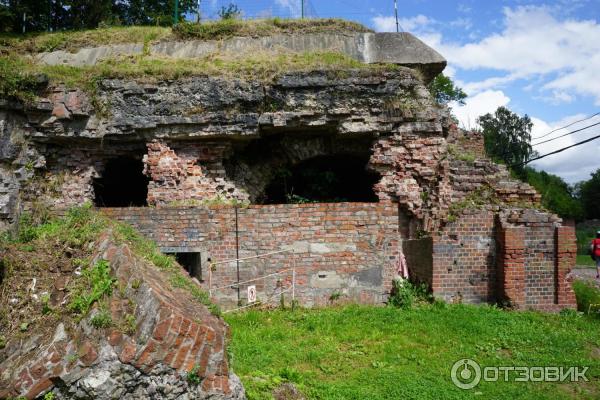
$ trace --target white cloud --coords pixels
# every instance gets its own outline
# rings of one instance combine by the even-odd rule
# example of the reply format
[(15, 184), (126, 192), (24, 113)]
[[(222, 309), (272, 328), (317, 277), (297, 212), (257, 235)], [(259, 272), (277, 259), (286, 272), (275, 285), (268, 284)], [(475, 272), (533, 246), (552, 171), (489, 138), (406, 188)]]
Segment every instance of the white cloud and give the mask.
[(295, 0), (275, 0), (275, 3), (279, 6), (285, 9), (289, 12), (292, 17), (297, 17), (301, 16), (302, 11), (300, 2)]
[(495, 91), (489, 90), (467, 98), (465, 106), (460, 106), (456, 104), (452, 104), (453, 112), (458, 119), (461, 127), (468, 129), (472, 129), (476, 128), (477, 124), (476, 122), (477, 118), (487, 113), (493, 113), (499, 106), (505, 106), (510, 102), (510, 98), (505, 95), (502, 91)]
[[(538, 169), (558, 175), (570, 183), (589, 179), (590, 174), (600, 168), (600, 160), (598, 156), (600, 152), (600, 139), (588, 143), (542, 159), (534, 162), (531, 165)], [(598, 127), (593, 128), (546, 143), (533, 147), (542, 155), (568, 146), (600, 134)], [(532, 131), (532, 137), (537, 138), (555, 129), (572, 123), (583, 118), (583, 115), (574, 115), (553, 123), (549, 123), (537, 118), (531, 118), (534, 125)], [(600, 115), (592, 119), (575, 124), (567, 128), (559, 130), (546, 137), (531, 141), (535, 144), (567, 133), (600, 121)]]
[(470, 30), (472, 28), (473, 24), (472, 20), (469, 18), (458, 18), (450, 22), (450, 24), (453, 27), (462, 28), (466, 30)]
[[(435, 24), (435, 20), (421, 14), (411, 18), (403, 18), (399, 19), (399, 22), (401, 29), (411, 32), (419, 32)], [(396, 32), (396, 21), (394, 16), (377, 16), (372, 18), (375, 30), (379, 32)]]
[(556, 100), (573, 100), (572, 95), (588, 95), (594, 97), (597, 105), (600, 105), (600, 81), (598, 74), (600, 67), (600, 24), (592, 20), (558, 20), (553, 13), (553, 8), (527, 6), (504, 10), (504, 28), (501, 32), (490, 35), (477, 42), (462, 44), (448, 43), (444, 41), (441, 35), (428, 35), (427, 42), (447, 57), (452, 65), (467, 70), (486, 69), (506, 72), (510, 76), (535, 77), (542, 76), (545, 82), (540, 87)]

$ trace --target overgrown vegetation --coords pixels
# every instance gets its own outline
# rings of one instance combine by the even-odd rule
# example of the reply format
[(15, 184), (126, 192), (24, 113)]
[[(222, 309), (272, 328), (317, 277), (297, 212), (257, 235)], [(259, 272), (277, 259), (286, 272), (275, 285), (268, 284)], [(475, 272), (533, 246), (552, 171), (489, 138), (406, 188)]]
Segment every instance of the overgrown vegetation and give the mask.
[[(232, 342), (229, 347), (232, 354), (232, 367), (241, 378), (250, 400), (273, 399), (273, 390), (286, 382), (291, 382), (309, 399), (365, 399), (374, 400), (410, 398), (426, 399), (473, 399), (482, 398), (505, 399), (597, 399), (600, 395), (600, 360), (597, 355), (600, 348), (600, 321), (572, 313), (554, 315), (531, 312), (508, 312), (489, 306), (452, 305), (437, 303), (410, 308), (348, 306), (339, 308), (289, 311), (254, 311), (224, 316), (232, 329)], [(465, 391), (454, 386), (450, 378), (450, 371), (455, 361), (469, 357), (484, 366), (589, 366), (588, 382), (573, 383), (545, 382), (536, 383), (510, 382), (482, 382), (475, 390)]]
[[(23, 215), (19, 222), (17, 231), (12, 235), (4, 235), (0, 240), (0, 332), (0, 336), (8, 340), (16, 335), (25, 334), (33, 329), (37, 332), (51, 334), (57, 320), (78, 320), (87, 316), (94, 309), (89, 323), (96, 328), (105, 328), (114, 325), (129, 333), (135, 332), (137, 322), (134, 315), (130, 313), (118, 320), (113, 321), (107, 305), (111, 296), (127, 296), (122, 288), (115, 292), (116, 280), (112, 275), (109, 263), (101, 259), (92, 264), (91, 259), (94, 249), (94, 243), (106, 230), (111, 230), (116, 240), (127, 242), (137, 255), (145, 258), (167, 273), (168, 278), (173, 288), (183, 288), (196, 300), (208, 306), (217, 314), (217, 309), (209, 300), (208, 295), (193, 283), (171, 257), (162, 254), (152, 242), (144, 239), (130, 227), (109, 220), (92, 209), (90, 205), (72, 208), (63, 217), (54, 217), (42, 208), (36, 213)], [(61, 288), (57, 293), (56, 285)]]
[(449, 208), (449, 213), (447, 218), (448, 222), (455, 222), (460, 215), (466, 210), (475, 209), (479, 209), (484, 206), (489, 205), (498, 204), (500, 200), (497, 197), (494, 189), (487, 186), (483, 186), (469, 193), (463, 200), (452, 203)]
[(223, 18), (222, 20), (216, 21), (210, 21), (202, 23), (183, 22), (174, 27), (173, 30), (178, 37), (188, 39), (216, 40), (228, 38), (235, 36), (252, 37), (259, 37), (280, 34), (299, 34), (322, 33), (331, 33), (340, 34), (354, 32), (373, 32), (359, 23), (338, 19), (284, 19), (278, 18), (254, 20), (241, 20), (234, 18)]
[(69, 308), (76, 313), (83, 315), (87, 314), (93, 304), (107, 296), (111, 296), (115, 278), (111, 277), (111, 272), (109, 264), (106, 260), (99, 260), (94, 266), (84, 269), (81, 273), (82, 280), (81, 285), (76, 288), (73, 292), (73, 298), (69, 304)]
[(576, 294), (578, 310), (594, 317), (600, 318), (600, 289), (591, 282), (582, 280), (578, 280), (573, 283), (573, 288)]
[(438, 74), (427, 87), (435, 100), (440, 104), (447, 104), (451, 102), (457, 102), (460, 106), (465, 104), (464, 100), (467, 98), (467, 94), (459, 87), (455, 85), (453, 81), (442, 73)]
[(175, 288), (180, 288), (185, 290), (195, 298), (199, 302), (207, 306), (213, 314), (219, 315), (220, 311), (217, 305), (211, 302), (208, 293), (201, 289), (186, 276), (182, 269), (177, 266), (174, 257), (161, 253), (155, 243), (141, 236), (133, 227), (123, 224), (114, 224), (114, 235), (117, 240), (128, 243), (136, 254), (143, 257), (151, 262), (161, 270), (169, 274), (169, 283)]
[(251, 54), (222, 54), (193, 59), (177, 59), (147, 55), (125, 56), (105, 60), (93, 66), (81, 67), (62, 65), (40, 65), (27, 58), (13, 53), (2, 58), (3, 67), (0, 71), (0, 82), (0, 97), (10, 97), (26, 100), (34, 98), (36, 94), (35, 86), (32, 85), (40, 74), (46, 76), (52, 84), (63, 83), (68, 87), (86, 90), (94, 100), (99, 80), (115, 78), (133, 79), (149, 82), (161, 80), (178, 79), (193, 76), (221, 76), (233, 79), (251, 79), (269, 83), (282, 73), (318, 70), (328, 71), (338, 77), (349, 69), (361, 70), (371, 73), (400, 69), (394, 65), (370, 65), (362, 63), (342, 54), (330, 52), (288, 53), (264, 51)]
[(395, 279), (392, 284), (392, 291), (388, 301), (388, 304), (392, 306), (407, 309), (420, 304), (433, 302), (433, 298), (427, 285), (425, 284), (416, 284), (404, 279)]
[(563, 218), (581, 220), (584, 214), (584, 210), (581, 202), (575, 195), (574, 188), (567, 184), (562, 178), (544, 171), (538, 171), (531, 167), (525, 167), (523, 173), (524, 177), (524, 181), (533, 186), (541, 195), (541, 202), (544, 207)]
[(155, 26), (130, 26), (128, 27), (110, 27), (87, 30), (81, 30), (61, 31), (50, 33), (45, 32), (36, 34), (18, 35), (0, 35), (0, 52), (15, 52), (21, 54), (31, 54), (61, 50), (75, 52), (80, 48), (130, 43), (144, 43), (153, 44), (163, 41), (177, 39), (171, 28)]
[(23, 59), (15, 57), (4, 57), (0, 56), (0, 97), (10, 99), (15, 99), (30, 102), (35, 98), (35, 94), (40, 84), (40, 80), (35, 74), (28, 70), (28, 63)]

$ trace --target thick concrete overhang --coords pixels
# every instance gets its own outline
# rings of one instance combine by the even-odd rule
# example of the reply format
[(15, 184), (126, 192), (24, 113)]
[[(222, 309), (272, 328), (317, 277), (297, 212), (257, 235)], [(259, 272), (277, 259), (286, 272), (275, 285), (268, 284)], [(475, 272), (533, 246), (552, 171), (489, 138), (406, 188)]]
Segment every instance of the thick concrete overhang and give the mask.
[[(260, 51), (284, 51), (301, 53), (315, 51), (330, 51), (339, 52), (365, 63), (386, 63), (400, 65), (418, 69), (423, 73), (425, 81), (428, 82), (445, 69), (446, 61), (443, 56), (410, 33), (358, 33), (354, 34), (325, 34), (279, 35), (258, 38), (240, 37), (216, 41), (204, 41), (196, 40), (163, 42), (151, 45), (150, 54), (180, 58), (191, 58), (202, 57), (217, 53), (250, 54)], [(59, 51), (40, 53), (37, 57), (40, 62), (51, 65), (91, 66), (105, 58), (123, 55), (143, 54), (144, 46), (140, 43), (126, 44), (101, 46), (92, 48), (83, 48), (74, 53)]]

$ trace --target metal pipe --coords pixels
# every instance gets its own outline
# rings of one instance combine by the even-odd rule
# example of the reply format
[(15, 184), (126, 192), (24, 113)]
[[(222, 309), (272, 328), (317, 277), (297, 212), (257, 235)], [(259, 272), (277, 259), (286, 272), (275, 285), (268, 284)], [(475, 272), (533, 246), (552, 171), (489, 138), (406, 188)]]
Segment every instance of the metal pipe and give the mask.
[(238, 212), (238, 208), (236, 205), (235, 210), (235, 227), (236, 249), (236, 255), (237, 277), (237, 292), (238, 306), (241, 306), (240, 285), (240, 271), (239, 248), (239, 233)]
[(305, 12), (304, 14), (305, 4), (305, 0), (301, 0), (301, 18), (304, 19), (304, 16)]
[(395, 16), (396, 26), (397, 34), (399, 31), (399, 26), (398, 13), (397, 0), (394, 0), (395, 12)]

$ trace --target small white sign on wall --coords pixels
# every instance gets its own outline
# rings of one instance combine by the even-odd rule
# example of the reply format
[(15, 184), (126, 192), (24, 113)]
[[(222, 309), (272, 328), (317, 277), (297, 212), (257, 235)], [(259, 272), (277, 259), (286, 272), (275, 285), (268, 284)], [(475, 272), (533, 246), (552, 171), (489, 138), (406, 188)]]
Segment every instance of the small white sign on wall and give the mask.
[(248, 303), (252, 303), (256, 302), (257, 298), (256, 288), (255, 285), (251, 285), (253, 286), (248, 286), (247, 293)]

